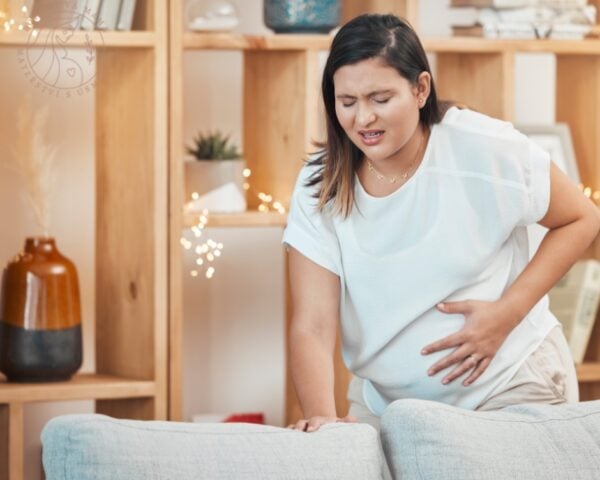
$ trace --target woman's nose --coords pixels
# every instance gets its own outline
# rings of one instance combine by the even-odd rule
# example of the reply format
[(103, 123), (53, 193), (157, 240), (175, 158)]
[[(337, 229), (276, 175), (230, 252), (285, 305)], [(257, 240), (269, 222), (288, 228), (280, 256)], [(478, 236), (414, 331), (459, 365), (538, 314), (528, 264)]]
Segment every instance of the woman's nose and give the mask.
[(358, 109), (357, 116), (357, 122), (361, 127), (367, 126), (371, 124), (375, 121), (376, 117), (374, 112), (368, 108), (363, 107)]

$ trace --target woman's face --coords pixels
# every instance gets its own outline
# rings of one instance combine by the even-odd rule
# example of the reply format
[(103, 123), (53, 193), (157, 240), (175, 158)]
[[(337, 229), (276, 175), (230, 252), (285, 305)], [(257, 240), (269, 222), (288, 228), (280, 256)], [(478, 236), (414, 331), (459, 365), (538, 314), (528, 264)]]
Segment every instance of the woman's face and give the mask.
[[(353, 143), (373, 162), (393, 158), (407, 143), (415, 133), (419, 122), (419, 110), (426, 100), (428, 91), (413, 85), (395, 70), (377, 57), (339, 68), (333, 76), (336, 112), (339, 123)], [(428, 74), (421, 74), (427, 76), (427, 88), (428, 86)]]

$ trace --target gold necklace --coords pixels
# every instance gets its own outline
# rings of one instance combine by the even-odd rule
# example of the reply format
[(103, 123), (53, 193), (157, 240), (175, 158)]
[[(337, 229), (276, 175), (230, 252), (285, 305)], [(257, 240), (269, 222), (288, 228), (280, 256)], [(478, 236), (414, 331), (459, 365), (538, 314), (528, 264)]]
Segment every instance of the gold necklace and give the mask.
[(390, 184), (395, 184), (399, 179), (406, 180), (408, 176), (412, 170), (417, 161), (419, 153), (423, 144), (423, 141), (426, 135), (423, 134), (417, 151), (413, 160), (407, 169), (403, 174), (396, 175), (391, 178), (387, 178), (386, 176), (382, 174), (375, 168), (370, 160), (366, 158), (368, 166), (368, 170), (374, 173), (379, 181), (386, 181)]

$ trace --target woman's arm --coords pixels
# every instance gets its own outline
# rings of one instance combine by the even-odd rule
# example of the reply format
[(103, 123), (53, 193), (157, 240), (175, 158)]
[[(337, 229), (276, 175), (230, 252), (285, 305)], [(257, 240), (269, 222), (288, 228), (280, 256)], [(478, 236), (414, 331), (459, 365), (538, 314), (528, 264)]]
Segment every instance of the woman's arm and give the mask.
[(340, 281), (338, 276), (313, 262), (291, 247), (288, 256), (293, 312), (289, 335), (289, 347), (291, 374), (303, 413), (304, 418), (297, 422), (294, 428), (305, 431), (316, 431), (322, 424), (340, 421), (336, 413), (334, 393), (334, 371), (333, 358), (339, 314), (340, 290)]
[(549, 229), (532, 260), (500, 299), (494, 302), (466, 301), (440, 304), (437, 308), (446, 313), (459, 313), (465, 315), (465, 326), (459, 332), (427, 346), (422, 351), (426, 354), (455, 347), (452, 352), (432, 366), (428, 373), (432, 375), (450, 366), (458, 364), (442, 381), (447, 384), (471, 369), (471, 375), (463, 382), (466, 386), (476, 380), (485, 370), (508, 335), (533, 307), (569, 269), (597, 236), (600, 228), (600, 214), (597, 207), (581, 193), (578, 189), (555, 165), (551, 163), (550, 180), (550, 202), (548, 211), (539, 223)]
[(578, 189), (555, 165), (551, 163), (551, 189), (549, 210), (539, 223), (549, 229), (532, 260), (499, 301), (511, 306), (519, 320), (512, 326), (515, 326), (533, 307), (565, 274), (597, 236), (600, 228), (600, 213), (597, 207), (581, 193)]

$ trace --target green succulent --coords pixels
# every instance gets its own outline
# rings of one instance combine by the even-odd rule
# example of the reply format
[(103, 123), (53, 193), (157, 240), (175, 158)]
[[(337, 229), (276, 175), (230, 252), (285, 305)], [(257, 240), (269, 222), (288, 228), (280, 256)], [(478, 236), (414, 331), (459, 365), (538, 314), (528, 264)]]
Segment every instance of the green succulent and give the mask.
[(193, 141), (194, 145), (186, 147), (188, 153), (200, 160), (228, 160), (239, 159), (241, 155), (236, 146), (230, 143), (230, 139), (229, 135), (224, 135), (218, 131), (206, 134), (200, 132)]

